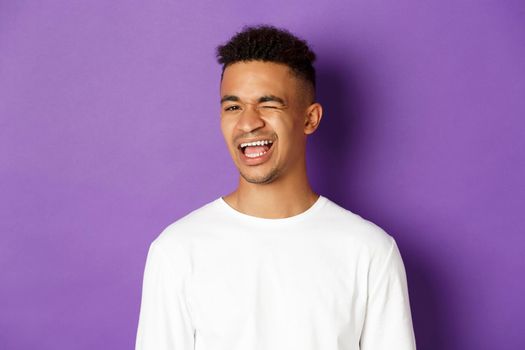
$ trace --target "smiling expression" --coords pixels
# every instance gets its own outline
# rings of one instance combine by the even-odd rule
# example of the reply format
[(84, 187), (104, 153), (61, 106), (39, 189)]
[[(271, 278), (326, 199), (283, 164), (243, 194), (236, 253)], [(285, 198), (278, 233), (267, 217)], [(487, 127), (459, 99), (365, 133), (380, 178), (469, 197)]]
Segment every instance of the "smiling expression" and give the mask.
[(307, 125), (308, 108), (312, 103), (304, 82), (293, 74), (287, 65), (271, 62), (249, 61), (231, 64), (225, 69), (221, 83), (221, 129), (232, 158), (242, 177), (248, 182), (260, 184), (269, 183), (287, 175), (303, 170), (306, 144), (306, 134), (313, 132)]

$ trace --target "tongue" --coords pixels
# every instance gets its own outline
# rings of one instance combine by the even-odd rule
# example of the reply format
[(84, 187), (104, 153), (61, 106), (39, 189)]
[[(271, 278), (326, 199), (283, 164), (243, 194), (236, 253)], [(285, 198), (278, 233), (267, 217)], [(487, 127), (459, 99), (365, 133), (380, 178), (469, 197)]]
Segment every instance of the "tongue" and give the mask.
[(264, 152), (268, 150), (270, 148), (267, 146), (248, 146), (247, 148), (246, 146), (244, 153), (246, 154), (250, 154)]

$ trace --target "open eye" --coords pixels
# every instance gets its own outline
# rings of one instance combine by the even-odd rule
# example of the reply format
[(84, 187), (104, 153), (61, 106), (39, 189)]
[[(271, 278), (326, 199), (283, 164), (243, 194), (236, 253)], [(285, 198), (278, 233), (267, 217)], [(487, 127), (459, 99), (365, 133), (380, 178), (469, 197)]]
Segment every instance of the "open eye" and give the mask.
[(232, 106), (228, 106), (224, 108), (224, 111), (234, 111), (240, 109), (240, 106), (236, 105), (230, 105)]

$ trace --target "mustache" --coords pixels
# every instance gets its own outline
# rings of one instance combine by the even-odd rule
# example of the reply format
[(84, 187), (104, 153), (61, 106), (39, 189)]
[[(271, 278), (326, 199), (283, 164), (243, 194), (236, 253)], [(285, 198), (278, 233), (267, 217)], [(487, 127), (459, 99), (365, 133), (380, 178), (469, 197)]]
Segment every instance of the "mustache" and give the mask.
[(239, 135), (234, 138), (233, 142), (236, 143), (241, 139), (242, 139), (263, 138), (273, 140), (277, 139), (277, 134), (275, 133), (268, 134), (258, 133), (249, 133), (245, 134)]

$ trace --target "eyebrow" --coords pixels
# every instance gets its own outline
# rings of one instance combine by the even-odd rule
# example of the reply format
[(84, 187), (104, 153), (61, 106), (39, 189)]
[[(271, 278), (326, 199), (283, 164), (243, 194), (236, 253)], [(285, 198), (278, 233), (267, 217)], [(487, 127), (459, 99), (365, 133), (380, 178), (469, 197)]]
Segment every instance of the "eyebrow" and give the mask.
[[(261, 96), (258, 100), (258, 103), (271, 102), (277, 102), (281, 104), (282, 105), (286, 105), (283, 99), (277, 96), (273, 95), (263, 95), (265, 96)], [(221, 104), (227, 101), (235, 102), (239, 102), (240, 98), (234, 95), (226, 95), (221, 98)]]
[(226, 95), (222, 97), (220, 101), (221, 103), (221, 104), (227, 101), (238, 102), (239, 100), (240, 99), (236, 96), (232, 95)]

